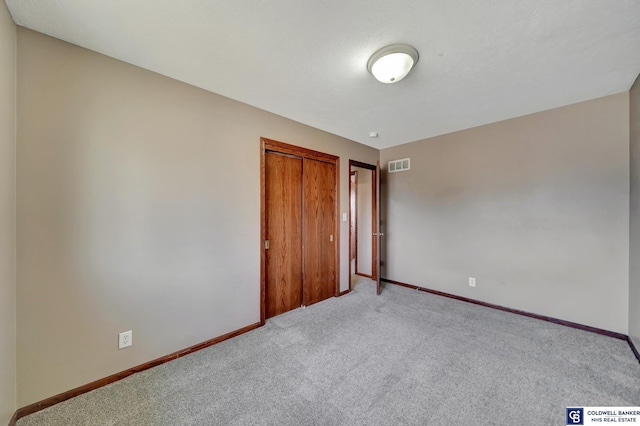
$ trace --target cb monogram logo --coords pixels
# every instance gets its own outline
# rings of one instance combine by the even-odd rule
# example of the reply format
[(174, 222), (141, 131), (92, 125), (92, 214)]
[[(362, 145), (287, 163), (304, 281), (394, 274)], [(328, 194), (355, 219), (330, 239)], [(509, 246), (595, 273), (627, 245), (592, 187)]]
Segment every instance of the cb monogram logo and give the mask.
[(583, 419), (583, 408), (567, 408), (566, 411), (566, 424), (569, 425), (582, 425), (584, 424)]

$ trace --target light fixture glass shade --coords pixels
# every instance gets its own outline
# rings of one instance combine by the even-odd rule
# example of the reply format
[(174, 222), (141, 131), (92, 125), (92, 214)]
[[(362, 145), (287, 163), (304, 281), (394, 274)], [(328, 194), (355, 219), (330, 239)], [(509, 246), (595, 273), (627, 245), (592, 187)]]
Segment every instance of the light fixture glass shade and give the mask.
[(367, 67), (368, 71), (379, 81), (383, 83), (394, 83), (399, 81), (406, 77), (418, 60), (418, 52), (413, 47), (400, 44), (396, 44), (381, 49), (372, 55), (368, 62)]

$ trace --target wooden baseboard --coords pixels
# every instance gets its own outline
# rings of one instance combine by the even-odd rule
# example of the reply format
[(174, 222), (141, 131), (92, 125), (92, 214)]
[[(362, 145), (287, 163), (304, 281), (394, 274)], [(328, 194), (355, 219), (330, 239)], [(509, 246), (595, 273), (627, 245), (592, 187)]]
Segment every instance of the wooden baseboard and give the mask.
[[(258, 328), (264, 324), (256, 323), (212, 339), (195, 345), (104, 378), (18, 409), (10, 420), (8, 426), (15, 426), (18, 419), (74, 397), (94, 390), (134, 374), (176, 359)], [(619, 339), (626, 340), (635, 356), (640, 363), (640, 353), (629, 336), (619, 333), (545, 316), (509, 308), (443, 292), (429, 289), (381, 277), (381, 281), (469, 303), (554, 323)], [(338, 296), (346, 295), (352, 290), (348, 289), (340, 292)]]
[(437, 295), (486, 307), (528, 317), (558, 324), (611, 337), (622, 340), (630, 341), (628, 336), (623, 334), (590, 326), (572, 322), (528, 312), (510, 308), (485, 302), (452, 294), (404, 283), (384, 278), (381, 281)]
[(373, 276), (371, 274), (369, 275), (361, 273), (356, 272), (355, 275), (356, 275), (367, 278), (372, 279), (373, 279)]
[(107, 385), (125, 378), (131, 375), (165, 363), (182, 357), (258, 328), (261, 324), (255, 323), (229, 333), (186, 348), (156, 359), (84, 385), (18, 409), (9, 425), (13, 426), (18, 419), (80, 395)]
[(640, 362), (640, 353), (629, 336), (627, 337), (627, 341), (632, 351), (639, 362)]
[(17, 410), (13, 415), (8, 424), (8, 426), (15, 426), (18, 419), (17, 416)]

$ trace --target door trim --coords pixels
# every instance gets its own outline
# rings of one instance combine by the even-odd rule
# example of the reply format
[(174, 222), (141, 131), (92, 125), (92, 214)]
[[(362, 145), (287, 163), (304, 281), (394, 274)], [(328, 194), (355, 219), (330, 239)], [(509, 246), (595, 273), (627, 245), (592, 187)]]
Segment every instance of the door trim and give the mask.
[[(379, 207), (379, 200), (377, 199), (376, 188), (375, 188), (377, 180), (377, 166), (350, 159), (349, 162), (349, 173), (353, 172), (352, 167), (367, 169), (372, 171), (372, 229), (371, 233), (372, 237), (372, 275), (367, 275), (357, 272), (357, 258), (356, 261), (355, 271), (351, 271), (351, 259), (349, 262), (349, 290), (352, 289), (351, 277), (352, 273), (376, 280), (380, 273), (377, 269), (377, 264), (376, 259), (377, 255), (377, 238), (373, 238), (373, 235), (376, 231), (376, 220), (377, 210)], [(351, 254), (351, 236), (349, 236), (349, 251)], [(349, 232), (351, 232), (351, 218), (349, 214)], [(349, 185), (349, 190), (351, 193), (351, 185)]]
[[(357, 204), (357, 185), (358, 171), (350, 171), (349, 174), (350, 178), (349, 183), (349, 236), (350, 240), (349, 251), (349, 263), (354, 259), (355, 262), (356, 275), (357, 273)], [(355, 189), (353, 186), (351, 180), (353, 176), (355, 179)], [(355, 217), (355, 221), (352, 222), (352, 217)], [(351, 235), (352, 229), (353, 225), (353, 236)]]
[(339, 213), (340, 201), (339, 157), (337, 156), (309, 149), (262, 137), (260, 139), (260, 147), (261, 151), (260, 156), (260, 324), (264, 325), (266, 321), (266, 256), (264, 244), (266, 237), (266, 183), (265, 179), (266, 173), (265, 155), (267, 151), (296, 156), (300, 157), (332, 164), (335, 166), (335, 183), (334, 190), (335, 194), (334, 207), (334, 219), (335, 268), (336, 272), (334, 296), (340, 296), (340, 217)]

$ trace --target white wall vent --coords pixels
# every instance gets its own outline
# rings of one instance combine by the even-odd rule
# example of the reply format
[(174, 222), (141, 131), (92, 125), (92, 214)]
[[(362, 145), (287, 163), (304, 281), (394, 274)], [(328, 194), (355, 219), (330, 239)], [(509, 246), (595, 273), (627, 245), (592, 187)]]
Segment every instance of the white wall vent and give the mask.
[(406, 159), (395, 160), (388, 163), (388, 172), (393, 173), (391, 172), (396, 172), (405, 171), (410, 169), (410, 158), (406, 158)]

